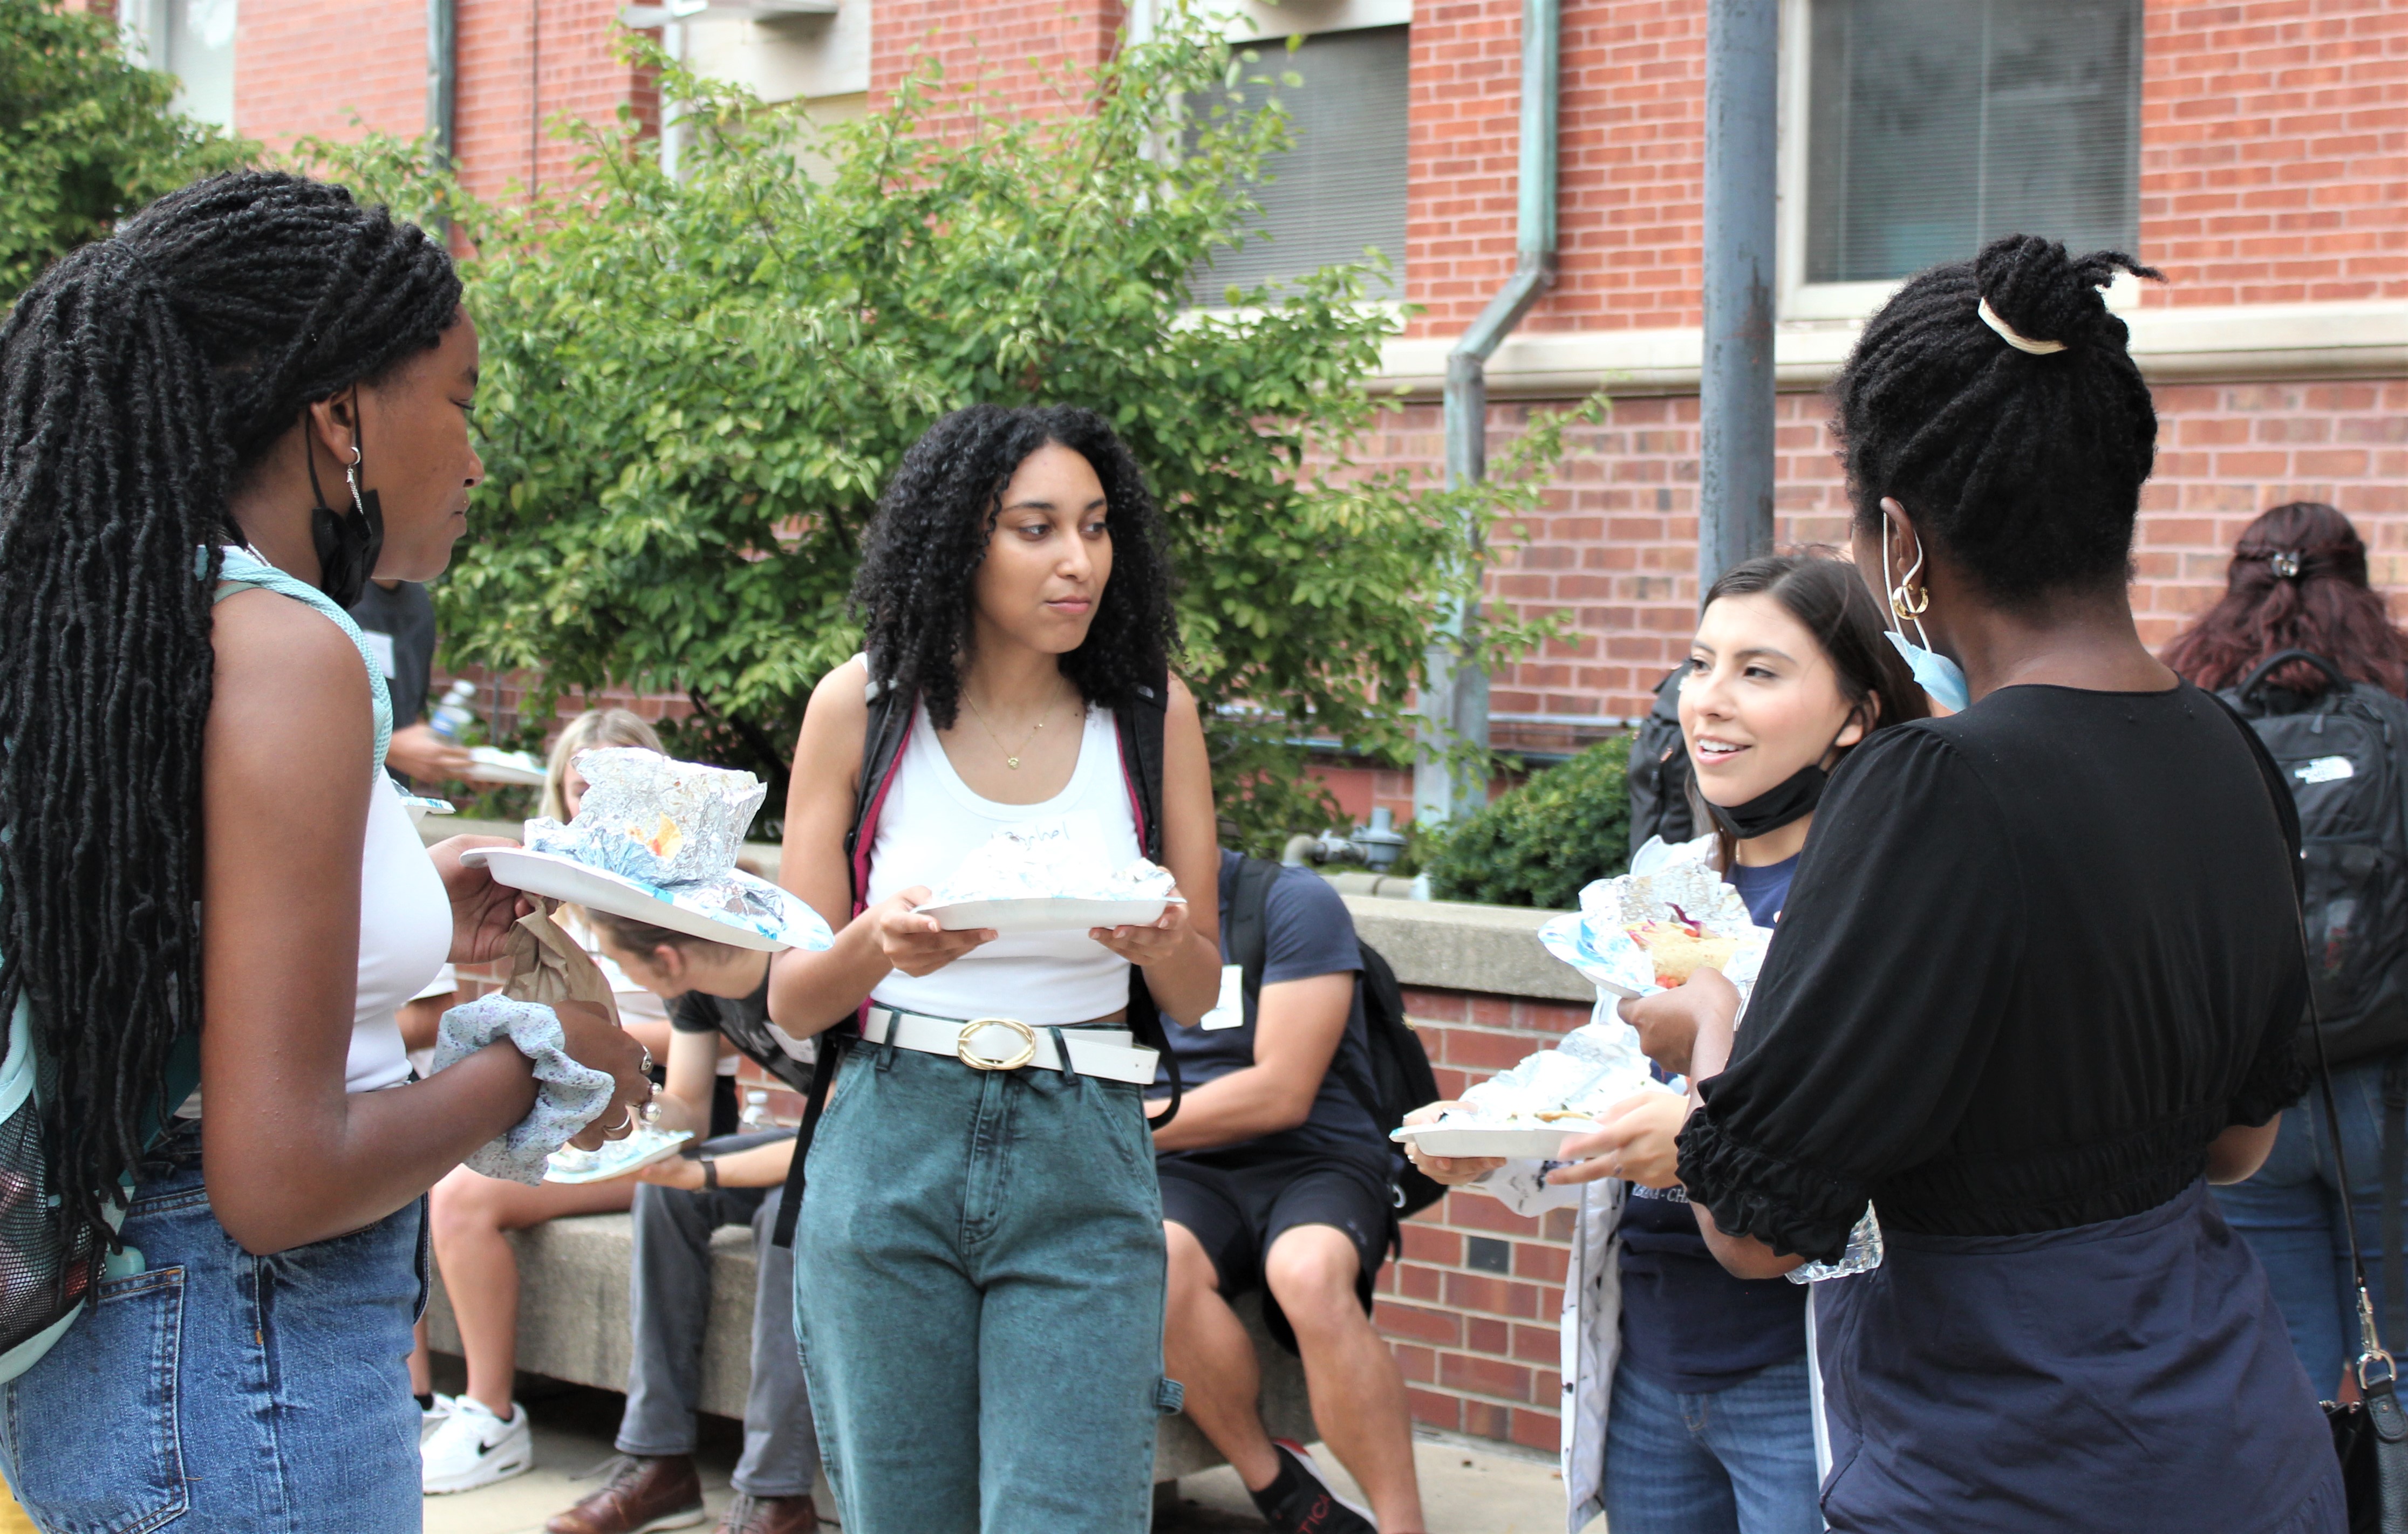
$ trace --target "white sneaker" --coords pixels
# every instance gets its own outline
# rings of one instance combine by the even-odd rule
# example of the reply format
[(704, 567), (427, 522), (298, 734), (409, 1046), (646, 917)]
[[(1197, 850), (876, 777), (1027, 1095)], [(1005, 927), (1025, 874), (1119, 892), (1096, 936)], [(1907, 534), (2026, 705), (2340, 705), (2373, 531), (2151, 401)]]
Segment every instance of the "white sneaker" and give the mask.
[(482, 1402), (465, 1394), (453, 1399), (449, 1415), (427, 1435), (421, 1446), (424, 1494), (465, 1493), (528, 1471), (533, 1466), (531, 1428), (523, 1408), (513, 1401), (511, 1418), (506, 1422), (496, 1417)]
[(436, 1391), (431, 1398), (431, 1404), (422, 1410), (422, 1446), (434, 1429), (452, 1414), (455, 1405), (455, 1398)]

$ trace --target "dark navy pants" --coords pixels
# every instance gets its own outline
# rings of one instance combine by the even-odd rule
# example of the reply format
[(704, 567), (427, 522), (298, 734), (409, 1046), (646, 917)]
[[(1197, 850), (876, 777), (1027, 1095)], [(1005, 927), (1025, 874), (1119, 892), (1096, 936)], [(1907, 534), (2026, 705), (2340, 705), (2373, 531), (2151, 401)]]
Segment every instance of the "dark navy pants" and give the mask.
[(2343, 1534), (2346, 1520), (2337, 1461), (2319, 1409), (2257, 1262), (2198, 1185), (2144, 1214), (2070, 1229), (2012, 1238), (1940, 1238), (1885, 1229), (1882, 1267), (1817, 1285), (1815, 1320), (1833, 1460), (1822, 1502), (1832, 1529), (2005, 1534), (2037, 1530), (2216, 1530), (2220, 1534)]

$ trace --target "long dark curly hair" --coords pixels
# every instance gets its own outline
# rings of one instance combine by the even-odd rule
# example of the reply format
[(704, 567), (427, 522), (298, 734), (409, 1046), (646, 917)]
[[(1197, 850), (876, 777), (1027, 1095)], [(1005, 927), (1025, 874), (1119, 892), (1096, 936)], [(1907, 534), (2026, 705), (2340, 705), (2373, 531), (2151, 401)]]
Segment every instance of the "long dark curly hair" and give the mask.
[[(2245, 527), (2234, 549), (2225, 595), (2164, 651), (2165, 664), (2200, 687), (2214, 689), (2235, 686), (2263, 660), (2286, 649), (2304, 649), (2331, 660), (2344, 675), (2401, 693), (2408, 674), (2408, 637), (2392, 621), (2383, 597), (2371, 589), (2365, 546), (2351, 521), (2333, 505), (2297, 501), (2271, 508)], [(2305, 662), (2293, 662), (2272, 675), (2270, 684), (2304, 696), (2316, 696), (2330, 685), (2326, 673)]]
[[(1882, 497), (1898, 497), (1925, 536), (1939, 545), (1995, 602), (2020, 606), (2058, 590), (2120, 588), (2126, 578), (2141, 487), (2152, 471), (2157, 425), (2152, 396), (2127, 348), (2128, 328), (2106, 306), (2101, 291), (2120, 270), (2161, 280), (2161, 274), (2117, 251), (2070, 257), (2063, 244), (2012, 234), (1990, 243), (1971, 261), (1939, 265), (1913, 277), (1872, 318), (1833, 387), (1834, 421), (1860, 527), (1878, 526)], [(2038, 356), (2011, 346), (1978, 312), (1985, 303), (2019, 336), (2063, 349)]]
[(1161, 679), (1174, 646), (1171, 572), (1165, 550), (1160, 514), (1132, 457), (1107, 421), (1090, 410), (1069, 406), (1004, 408), (982, 404), (940, 418), (907, 452), (887, 486), (867, 533), (851, 600), (862, 620), (872, 681), (917, 690), (939, 729), (954, 723), (961, 693), (960, 669), (973, 640), (973, 587), (1008, 481), (1025, 460), (1050, 443), (1079, 452), (1097, 475), (1107, 501), (1112, 567), (1083, 644), (1060, 658), (1060, 669), (1090, 704), (1121, 707)]
[(228, 514), (229, 493), (311, 405), (432, 348), (457, 317), (462, 287), (444, 248), (416, 228), (358, 205), (344, 189), (281, 174), (240, 173), (208, 179), (152, 203), (116, 234), (60, 259), (16, 304), (0, 329), (0, 1019), (27, 998), (54, 1082), (43, 1104), (57, 1190), (82, 1240), (111, 1243), (102, 1200), (137, 1157), (144, 1110), (159, 1114), (170, 1049), (201, 1024), (201, 739), (212, 695), (211, 599), (222, 543), (242, 538)]

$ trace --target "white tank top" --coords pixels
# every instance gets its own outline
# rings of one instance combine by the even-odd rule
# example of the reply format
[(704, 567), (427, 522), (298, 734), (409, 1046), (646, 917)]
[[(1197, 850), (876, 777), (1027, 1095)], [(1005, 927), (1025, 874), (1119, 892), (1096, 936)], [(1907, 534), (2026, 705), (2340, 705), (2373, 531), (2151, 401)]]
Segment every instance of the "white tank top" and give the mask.
[(351, 1092), (375, 1090), (407, 1082), (410, 1070), (395, 1015), (399, 1007), (420, 994), (446, 962), (452, 937), (452, 911), (442, 883), (393, 780), (380, 770), (371, 783), (362, 863), (358, 968), (353, 1030), (346, 1065), (346, 1088)]
[[(1008, 826), (1065, 816), (1085, 819), (1100, 836), (1110, 868), (1117, 870), (1140, 856), (1137, 830), (1111, 710), (1091, 706), (1086, 712), (1077, 765), (1064, 790), (1045, 803), (1001, 804), (974, 794), (949, 761), (924, 705), (915, 705), (912, 727), (875, 831), (867, 899), (871, 905), (914, 885), (939, 888), (968, 855)], [(1117, 1013), (1128, 1002), (1127, 963), (1080, 930), (1001, 936), (931, 974), (915, 978), (893, 970), (870, 993), (879, 1003), (938, 1017), (1010, 1016), (1039, 1026), (1082, 1022)]]

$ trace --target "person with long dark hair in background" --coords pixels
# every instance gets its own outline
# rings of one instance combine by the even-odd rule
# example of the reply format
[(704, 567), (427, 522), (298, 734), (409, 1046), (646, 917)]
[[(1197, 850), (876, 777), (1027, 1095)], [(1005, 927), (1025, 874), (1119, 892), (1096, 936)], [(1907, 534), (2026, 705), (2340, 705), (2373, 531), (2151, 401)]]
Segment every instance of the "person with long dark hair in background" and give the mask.
[(2269, 509), (2241, 533), (2229, 568), (2227, 592), (2162, 652), (2167, 664), (2200, 688), (2227, 691), (2269, 739), (2309, 831), (2307, 908), (2324, 1039), (2351, 1186), (2344, 1187), (2329, 1125), (2314, 1095), (2286, 1112), (2268, 1162), (2248, 1181), (2215, 1191), (2220, 1209), (2259, 1257), (2311, 1383), (2346, 1399), (2348, 1364), (2360, 1351), (2345, 1220), (2355, 1219), (2387, 1344), (2398, 1348), (2408, 1327), (2401, 1301), (2401, 1226), (2385, 1222), (2385, 1200), (2401, 1200), (2399, 1158), (2408, 1147), (2408, 707), (2400, 698), (2408, 672), (2408, 637), (2394, 624), (2383, 596), (2369, 587), (2366, 547), (2349, 519), (2330, 504), (2297, 501)]
[[(413, 1084), (394, 1014), (444, 963), (497, 958), (519, 902), (444, 845), (430, 860), (380, 760), (391, 720), (381, 681), (344, 608), (371, 576), (426, 581), (443, 571), (482, 467), (467, 437), (479, 346), (442, 246), (337, 188), (282, 174), (222, 176), (167, 196), (48, 270), (0, 326), (0, 1015), (28, 1016), (46, 1066), (40, 1115), (47, 1167), (90, 1305), (0, 1399), (0, 1460), (19, 1498), (44, 1528), (393, 1531), (420, 1527), (418, 1429), (406, 1364), (423, 1288), (423, 1194), (466, 1155), (527, 1117), (538, 1098), (529, 1058), (501, 1041)], [(579, 1138), (595, 1145), (651, 1095), (638, 1049), (596, 1007), (555, 1008), (568, 1053), (614, 1078), (612, 1098)]]
[(2257, 1262), (2205, 1191), (2256, 1172), (2306, 1080), (2295, 1040), (2307, 998), (2285, 788), (2250, 730), (2142, 645), (2126, 591), (2131, 540), (2157, 436), (2153, 400), (2100, 291), (2132, 260), (2015, 235), (1909, 279), (1870, 321), (1832, 391), (1855, 516), (1855, 563), (1888, 604), (1909, 665), (1950, 715), (1880, 732), (1834, 774), (1746, 1008), (1715, 971), (1622, 1007), (1658, 1063), (1692, 1080), (1677, 1169), (1711, 1249), (1730, 1271), (1757, 1278), (1845, 1257), (1869, 1205), (1879, 1218), (1879, 1263), (1813, 1285), (1831, 1468), (1821, 1489), (1825, 1518), (1837, 1530), (2216, 1529), (2226, 1534), (2340, 1534), (2348, 1514), (2332, 1440)]
[[(839, 929), (825, 953), (781, 953), (770, 969), (769, 1015), (791, 1036), (820, 1035), (834, 1092), (807, 1148), (795, 1246), (797, 1328), (827, 1469), (847, 1534), (1050, 1534), (1058, 1528), (1131, 1534), (1149, 1527), (1155, 1416), (1179, 1398), (1161, 1371), (1166, 1257), (1154, 1158), (1140, 1092), (1154, 1081), (1158, 1051), (1133, 1046), (1140, 1005), (1191, 1024), (1219, 997), (1216, 831), (1201, 723), (1193, 697), (1165, 671), (1174, 631), (1159, 514), (1129, 453), (1101, 417), (1083, 409), (971, 407), (941, 419), (903, 457), (867, 535), (854, 599), (866, 621), (866, 650), (817, 686), (800, 732), (787, 812), (782, 882)], [(1118, 868), (1153, 845), (1184, 897), (1152, 926), (1043, 931), (947, 930), (917, 909), (994, 835), (1051, 826)], [(866, 743), (892, 749), (866, 772)]]

